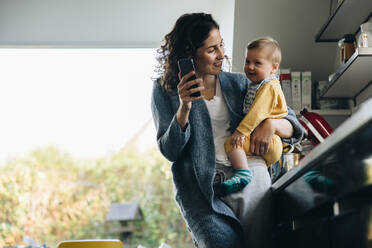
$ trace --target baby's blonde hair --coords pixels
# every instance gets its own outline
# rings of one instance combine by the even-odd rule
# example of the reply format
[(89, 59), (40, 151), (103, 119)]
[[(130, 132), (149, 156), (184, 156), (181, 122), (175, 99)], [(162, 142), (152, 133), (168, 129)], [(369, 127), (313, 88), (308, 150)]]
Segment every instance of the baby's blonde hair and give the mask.
[(281, 60), (281, 50), (279, 45), (277, 41), (270, 37), (262, 37), (248, 43), (247, 48), (247, 50), (252, 49), (269, 49), (270, 59), (271, 59), (273, 63), (278, 63), (278, 65), (280, 64)]

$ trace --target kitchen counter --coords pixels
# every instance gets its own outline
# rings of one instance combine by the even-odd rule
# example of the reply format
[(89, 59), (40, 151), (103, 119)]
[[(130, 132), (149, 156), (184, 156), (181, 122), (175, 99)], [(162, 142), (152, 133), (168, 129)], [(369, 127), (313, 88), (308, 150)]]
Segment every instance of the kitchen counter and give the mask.
[(272, 239), (273, 247), (366, 247), (367, 243), (372, 241), (372, 98), (360, 105), (358, 110), (340, 126), (322, 143), (317, 146), (305, 157), (300, 161), (299, 165), (285, 174), (272, 185), (273, 199), (273, 224)]
[[(372, 98), (359, 107), (357, 111), (339, 127), (335, 130), (333, 134), (328, 137), (323, 143), (317, 146), (305, 157), (300, 161), (299, 165), (285, 174), (274, 183), (272, 187), (274, 193), (281, 190), (300, 177), (306, 172), (315, 167), (324, 159), (331, 154), (335, 153), (342, 144), (346, 143), (348, 139), (358, 134), (361, 130), (368, 129), (372, 128)], [(369, 143), (372, 150), (372, 138)]]

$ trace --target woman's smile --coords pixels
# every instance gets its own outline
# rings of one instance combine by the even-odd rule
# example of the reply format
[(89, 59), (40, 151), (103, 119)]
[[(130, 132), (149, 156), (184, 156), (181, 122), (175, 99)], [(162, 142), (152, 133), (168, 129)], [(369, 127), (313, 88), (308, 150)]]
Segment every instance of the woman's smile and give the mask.
[(221, 68), (222, 64), (221, 60), (220, 62), (215, 63), (214, 66), (218, 68)]

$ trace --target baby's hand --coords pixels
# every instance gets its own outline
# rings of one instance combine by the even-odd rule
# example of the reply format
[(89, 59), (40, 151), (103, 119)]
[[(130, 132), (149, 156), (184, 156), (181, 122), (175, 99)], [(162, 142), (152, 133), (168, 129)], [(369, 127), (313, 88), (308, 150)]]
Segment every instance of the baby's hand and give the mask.
[(235, 130), (231, 137), (231, 144), (233, 147), (234, 148), (238, 148), (238, 146), (242, 147), (244, 142), (245, 137), (246, 136), (239, 132), (240, 131)]

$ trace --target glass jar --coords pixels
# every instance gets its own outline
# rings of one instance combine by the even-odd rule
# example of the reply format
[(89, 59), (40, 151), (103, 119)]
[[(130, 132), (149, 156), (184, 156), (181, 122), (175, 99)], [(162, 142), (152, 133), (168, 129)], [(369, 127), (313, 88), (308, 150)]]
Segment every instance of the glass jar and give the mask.
[(343, 43), (343, 57), (342, 55), (343, 60), (342, 63), (348, 62), (346, 61), (354, 54), (356, 46), (355, 36), (352, 34), (347, 34), (344, 36)]
[(368, 23), (365, 23), (361, 24), (360, 28), (361, 30), (361, 34), (359, 35), (358, 42), (358, 47), (372, 47), (372, 23), (366, 22)]

